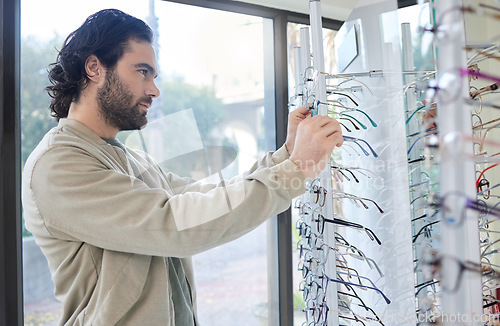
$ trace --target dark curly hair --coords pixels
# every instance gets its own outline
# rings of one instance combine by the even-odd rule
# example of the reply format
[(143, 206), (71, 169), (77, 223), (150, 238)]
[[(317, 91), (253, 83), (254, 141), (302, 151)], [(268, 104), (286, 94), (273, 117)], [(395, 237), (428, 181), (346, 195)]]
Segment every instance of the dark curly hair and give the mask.
[(131, 39), (142, 40), (152, 43), (153, 34), (149, 26), (143, 21), (116, 9), (106, 9), (89, 16), (81, 26), (67, 37), (62, 48), (59, 52), (56, 61), (49, 66), (49, 80), (52, 85), (45, 88), (52, 100), (50, 105), (51, 115), (58, 120), (67, 117), (70, 105), (74, 101), (78, 101), (81, 91), (87, 86), (88, 78), (85, 68), (85, 62), (90, 55), (95, 55), (106, 68), (112, 69), (116, 66), (117, 62), (127, 50), (128, 43)]

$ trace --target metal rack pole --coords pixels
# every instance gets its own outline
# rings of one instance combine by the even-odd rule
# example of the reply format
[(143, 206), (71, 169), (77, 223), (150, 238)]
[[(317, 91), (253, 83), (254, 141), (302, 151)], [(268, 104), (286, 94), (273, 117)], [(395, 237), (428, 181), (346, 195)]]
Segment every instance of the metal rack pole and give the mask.
[(301, 45), (300, 49), (301, 55), (301, 69), (300, 71), (302, 75), (302, 79), (304, 78), (304, 74), (306, 69), (311, 66), (311, 57), (310, 42), (309, 27), (303, 27), (301, 28), (300, 29), (300, 35)]
[[(310, 0), (309, 4), (311, 33), (313, 60), (313, 69), (320, 72), (324, 72), (325, 70), (323, 45), (321, 5), (319, 0)], [(330, 311), (328, 315), (328, 325), (339, 325), (338, 309), (337, 286), (334, 282), (328, 286), (326, 297)], [(325, 75), (320, 73), (317, 80), (315, 98), (322, 102), (326, 102), (326, 82)], [(320, 182), (330, 193), (332, 189), (332, 179), (330, 167), (329, 164), (320, 175)], [(329, 218), (333, 216), (333, 198), (328, 195), (322, 212), (324, 216)], [(334, 247), (336, 245), (330, 241), (334, 239), (334, 224), (326, 226), (324, 234), (324, 241)], [(328, 263), (325, 268), (327, 274), (334, 278), (336, 274), (336, 259), (328, 259)], [(327, 107), (321, 104), (318, 109), (318, 114), (327, 115)]]
[[(456, 0), (435, 0), (436, 20), (440, 22), (439, 31), (436, 36), (438, 44), (438, 80), (444, 81), (448, 78), (458, 77), (462, 80), (446, 85), (447, 89), (437, 90), (439, 92), (451, 92), (458, 95), (453, 99), (445, 100), (442, 93), (438, 104), (438, 125), (442, 144), (440, 150), (441, 154), (440, 189), (442, 197), (447, 198), (446, 207), (442, 207), (442, 256), (451, 256), (463, 261), (470, 261), (479, 263), (479, 235), (477, 219), (470, 211), (464, 208), (463, 195), (474, 199), (476, 194), (473, 162), (466, 157), (473, 154), (473, 144), (466, 138), (472, 136), (471, 109), (463, 99), (468, 96), (468, 83), (467, 78), (461, 78), (458, 69), (466, 66), (466, 55), (463, 49), (465, 45), (465, 30), (463, 13), (458, 9)], [(447, 289), (453, 288), (457, 283), (457, 275), (462, 278), (458, 281), (459, 287), (455, 291), (442, 290), (443, 321), (445, 325), (477, 325), (474, 321), (482, 312), (481, 274), (467, 271), (460, 271), (460, 266), (451, 260), (445, 260), (442, 267), (441, 286)], [(465, 218), (460, 218), (465, 210), (467, 214)], [(456, 87), (456, 91), (448, 89)]]

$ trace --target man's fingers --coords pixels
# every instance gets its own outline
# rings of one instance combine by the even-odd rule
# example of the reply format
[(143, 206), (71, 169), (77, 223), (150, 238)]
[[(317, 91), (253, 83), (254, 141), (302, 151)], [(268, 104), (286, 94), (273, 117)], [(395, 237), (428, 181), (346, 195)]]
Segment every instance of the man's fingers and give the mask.
[(341, 147), (342, 146), (344, 142), (344, 137), (343, 139), (342, 132), (339, 130), (335, 130), (334, 132), (327, 136), (327, 137), (333, 141), (335, 141), (336, 145), (334, 146), (339, 147)]
[(329, 142), (334, 143), (336, 147), (341, 147), (344, 141), (341, 130), (340, 129), (340, 125), (335, 121), (325, 125), (322, 129), (323, 132), (324, 130), (324, 136), (327, 140)]
[(300, 118), (305, 118), (309, 116), (310, 116), (312, 104), (307, 104), (297, 108), (297, 109), (292, 112), (292, 115), (294, 115)]
[(328, 116), (322, 115), (318, 115), (302, 120), (298, 126), (296, 142), (296, 145), (290, 157), (293, 162), (296, 163), (307, 178), (314, 178), (319, 172), (323, 170), (334, 148), (342, 145), (343, 141), (342, 132), (339, 123), (334, 119)]
[(327, 117), (323, 119), (318, 119), (319, 126), (319, 133), (329, 141), (335, 142), (335, 146), (338, 147), (342, 146), (344, 140), (343, 140), (341, 128), (339, 123), (334, 118)]
[(331, 123), (336, 124), (340, 127), (340, 126), (336, 120), (328, 116), (324, 115), (316, 115), (304, 123), (310, 126), (308, 127), (315, 128), (322, 128), (326, 125), (331, 124)]
[(311, 141), (320, 141), (334, 142), (335, 146), (339, 147), (343, 144), (343, 140), (341, 128), (339, 123), (334, 119), (330, 117), (326, 116), (315, 116), (311, 118), (302, 122), (300, 127), (304, 129), (312, 137)]

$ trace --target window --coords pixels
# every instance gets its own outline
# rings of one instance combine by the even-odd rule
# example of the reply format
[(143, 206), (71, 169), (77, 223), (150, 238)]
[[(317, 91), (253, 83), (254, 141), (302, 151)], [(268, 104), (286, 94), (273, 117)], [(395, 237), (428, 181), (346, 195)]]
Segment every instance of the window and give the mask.
[[(265, 58), (264, 42), (266, 37), (272, 37), (272, 23), (269, 19), (159, 1), (156, 6), (160, 29), (158, 58), (162, 75), (163, 100), (160, 104), (165, 111), (161, 115), (192, 108), (204, 146), (208, 148), (222, 147), (235, 149), (236, 157), (232, 162), (223, 162), (221, 167), (213, 167), (212, 179), (218, 182), (217, 170), (221, 170), (225, 178), (242, 173), (268, 149), (266, 143), (274, 139), (274, 131), (266, 127), (266, 110), (274, 110), (274, 101), (266, 97), (266, 88), (274, 86), (265, 84), (265, 71), (273, 72), (264, 66)], [(267, 325), (268, 279), (267, 264), (266, 225), (261, 225), (256, 230), (235, 241), (195, 256), (194, 260), (200, 322), (207, 325)]]
[[(80, 25), (89, 14), (105, 8), (118, 8), (148, 22), (157, 35), (157, 56), (159, 67), (157, 84), (162, 94), (149, 112), (149, 125), (140, 135), (148, 146), (147, 151), (162, 164), (176, 173), (203, 181), (218, 181), (221, 175), (227, 178), (241, 173), (275, 144), (274, 115), (273, 49), (263, 44), (272, 40), (272, 20), (264, 18), (160, 1), (138, 1), (130, 3), (108, 0), (77, 2), (54, 0), (42, 2), (27, 0), (22, 2), (21, 104), (22, 144), (22, 164), (46, 132), (57, 123), (50, 117), (48, 108), (50, 99), (43, 90), (47, 83), (47, 67), (55, 58), (66, 36)], [(207, 325), (268, 325), (268, 282), (266, 226), (262, 225), (247, 235), (233, 242), (194, 257), (195, 271), (200, 322)], [(46, 325), (56, 322), (62, 306), (53, 298), (53, 286), (45, 259), (29, 233), (23, 230), (25, 325)], [(192, 129), (175, 130), (167, 133), (161, 128), (179, 117), (195, 117), (185, 121)], [(130, 147), (141, 146), (137, 132), (120, 133), (119, 138)], [(205, 162), (206, 156), (186, 158), (185, 154), (195, 152), (201, 147), (211, 156), (211, 152), (221, 155), (214, 162)], [(154, 142), (148, 142), (154, 136)]]

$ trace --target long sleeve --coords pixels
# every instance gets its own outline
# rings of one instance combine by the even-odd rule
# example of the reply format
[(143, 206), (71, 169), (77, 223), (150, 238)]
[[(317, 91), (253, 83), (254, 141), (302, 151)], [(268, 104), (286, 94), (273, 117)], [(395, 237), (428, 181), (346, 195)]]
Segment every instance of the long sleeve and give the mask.
[[(289, 206), (291, 199), (304, 191), (303, 175), (294, 163), (284, 158), (283, 149), (273, 154), (269, 153), (252, 167), (248, 173), (217, 184), (205, 185), (164, 173), (166, 181), (164, 187), (149, 184), (111, 166), (107, 161), (77, 146), (54, 146), (40, 155), (33, 166), (30, 187), (32, 196), (44, 228), (53, 237), (69, 241), (81, 241), (104, 249), (149, 255), (184, 257), (192, 255), (232, 240), (248, 232), (270, 217), (284, 210)], [(28, 217), (28, 226), (35, 227), (36, 223), (31, 223)], [(115, 165), (123, 162), (116, 160)]]

